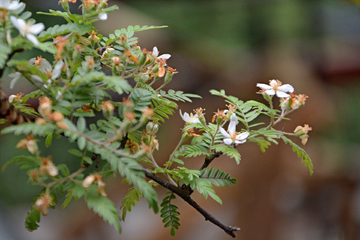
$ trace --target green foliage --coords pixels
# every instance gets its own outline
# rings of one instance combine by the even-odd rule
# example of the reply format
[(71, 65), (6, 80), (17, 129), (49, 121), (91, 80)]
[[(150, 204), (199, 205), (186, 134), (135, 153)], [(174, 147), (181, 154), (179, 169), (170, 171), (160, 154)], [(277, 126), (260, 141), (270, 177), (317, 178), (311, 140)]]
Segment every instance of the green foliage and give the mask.
[(27, 214), (25, 221), (25, 227), (31, 232), (35, 230), (39, 227), (38, 223), (40, 222), (40, 212), (33, 207), (32, 206), (30, 210)]
[(1, 43), (0, 44), (0, 50), (1, 48), (0, 55), (0, 68), (3, 68), (5, 64), (7, 59), (8, 59), (8, 55), (11, 51), (11, 49), (8, 45)]
[[(183, 128), (182, 137), (163, 167), (159, 166), (154, 156), (154, 151), (158, 150), (159, 142), (155, 137), (160, 124), (175, 114), (179, 102), (192, 102), (192, 98), (200, 98), (200, 96), (166, 88), (176, 70), (168, 66), (165, 57), (158, 57), (155, 49), (151, 52), (139, 46), (135, 32), (162, 28), (167, 26), (131, 26), (116, 30), (107, 37), (102, 36), (92, 24), (104, 14), (116, 10), (117, 6), (107, 7), (106, 1), (101, 1), (90, 7), (85, 4), (80, 5), (79, 14), (73, 13), (66, 7), (68, 3), (61, 3), (66, 11), (52, 10), (42, 14), (64, 18), (67, 23), (50, 27), (37, 36), (39, 43), (30, 38), (25, 38), (20, 29), (18, 36), (5, 36), (5, 32), (14, 32), (14, 26), (9, 21), (9, 16), (18, 17), (18, 13), (4, 11), (4, 27), (0, 27), (0, 73), (14, 71), (38, 89), (24, 96), (23, 100), (16, 99), (12, 103), (11, 109), (34, 118), (41, 117), (34, 123), (26, 123), (4, 128), (0, 134), (32, 135), (45, 139), (45, 147), (51, 146), (54, 137), (67, 139), (73, 146), (68, 145), (68, 152), (77, 157), (79, 169), (71, 173), (68, 167), (59, 156), (42, 157), (37, 140), (29, 136), (18, 144), (18, 148), (27, 148), (34, 156), (17, 156), (9, 160), (1, 169), (3, 171), (11, 163), (19, 165), (21, 169), (28, 169), (29, 181), (42, 187), (42, 195), (34, 197), (34, 203), (26, 218), (26, 227), (31, 231), (39, 227), (40, 213), (47, 215), (47, 208), (55, 208), (59, 195), (66, 195), (61, 208), (66, 207), (73, 199), (78, 200), (83, 197), (90, 208), (120, 232), (120, 222), (143, 196), (155, 213), (159, 212), (157, 193), (153, 187), (159, 184), (174, 191), (167, 194), (160, 205), (164, 226), (171, 227), (170, 233), (173, 237), (180, 224), (178, 208), (172, 203), (176, 193), (187, 201), (192, 193), (191, 189), (196, 190), (206, 198), (210, 197), (222, 205), (220, 197), (216, 195), (214, 188), (235, 185), (236, 180), (222, 170), (213, 168), (198, 170), (186, 168), (187, 158), (202, 157), (205, 161), (202, 168), (206, 167), (222, 153), (234, 159), (238, 165), (242, 157), (236, 148), (237, 144), (225, 145), (222, 128), (227, 125), (231, 140), (235, 140), (240, 132), (249, 132), (246, 142), (256, 142), (263, 153), (272, 143), (277, 144), (280, 138), (291, 146), (313, 174), (313, 166), (309, 157), (305, 151), (284, 135), (296, 135), (277, 130), (274, 126), (282, 120), (287, 120), (286, 115), (294, 110), (282, 99), (281, 110), (274, 109), (271, 96), (263, 95), (269, 106), (253, 100), (245, 102), (233, 96), (226, 95), (224, 90), (219, 91), (211, 90), (212, 94), (224, 98), (229, 105), (229, 110), (219, 110), (214, 118), (216, 123), (207, 123), (201, 108), (195, 110), (198, 115), (192, 116), (196, 123), (188, 124)], [(124, 183), (131, 185), (123, 200), (121, 207), (122, 213), (121, 217), (112, 201), (105, 196), (103, 179), (112, 176), (121, 176)], [(17, 52), (34, 49), (54, 55), (54, 60), (12, 58)], [(26, 103), (30, 97), (39, 100), (39, 113)], [(263, 128), (264, 123), (256, 121), (260, 115), (271, 119), (269, 124)], [(19, 13), (21, 19), (29, 19), (30, 24), (34, 22), (29, 12), (20, 13), (23, 9)], [(246, 129), (236, 129), (237, 122), (230, 114), (234, 114)], [(91, 174), (86, 177), (83, 173), (92, 163)], [(50, 200), (50, 204), (42, 205), (41, 201), (36, 202), (38, 198)], [(184, 182), (187, 191), (180, 187)], [(56, 158), (56, 166), (52, 161), (52, 157)], [(172, 163), (178, 163), (178, 167), (173, 167)], [(146, 180), (145, 173), (152, 181)]]
[(176, 205), (172, 204), (172, 200), (176, 198), (174, 193), (172, 192), (168, 192), (164, 198), (160, 206), (161, 206), (161, 213), (160, 217), (163, 218), (164, 227), (171, 227), (171, 228), (170, 232), (171, 236), (175, 236), (175, 230), (177, 230), (178, 229), (180, 225), (179, 220), (181, 220), (177, 217), (181, 214), (177, 211), (178, 207)]
[(31, 134), (40, 136), (44, 136), (50, 134), (55, 128), (55, 126), (51, 124), (48, 123), (43, 125), (39, 125), (35, 123), (24, 123), (24, 124), (13, 126), (8, 127), (2, 130), (1, 133), (2, 134), (7, 134), (12, 133), (15, 135), (20, 135), (22, 134), (27, 135)]
[(40, 162), (38, 158), (37, 157), (27, 156), (15, 156), (9, 160), (1, 167), (1, 171), (4, 172), (6, 167), (10, 164), (13, 163), (19, 165), (20, 165), (20, 169), (25, 169), (38, 167), (40, 164)]
[(93, 192), (87, 192), (85, 196), (85, 200), (89, 208), (91, 209), (100, 216), (107, 222), (111, 225), (115, 227), (120, 234), (121, 230), (120, 223), (119, 224), (120, 219), (119, 214), (114, 204), (108, 198)]
[(127, 212), (131, 212), (132, 206), (135, 206), (136, 202), (138, 202), (140, 198), (141, 194), (142, 195), (140, 190), (135, 188), (130, 188), (124, 197), (120, 209), (122, 209), (122, 219), (124, 222), (127, 214)]
[(169, 89), (167, 93), (163, 90), (160, 90), (159, 94), (160, 92), (161, 97), (163, 97), (177, 101), (187, 102), (191, 102), (193, 101), (189, 98), (201, 98), (201, 96), (194, 94), (185, 93), (182, 91), (177, 91)]
[(216, 151), (217, 152), (222, 152), (222, 153), (227, 155), (231, 158), (234, 158), (237, 164), (239, 164), (241, 159), (241, 156), (239, 152), (234, 148), (228, 145), (216, 145), (211, 148), (211, 149)]
[(182, 155), (183, 156), (186, 158), (193, 157), (195, 157), (203, 155), (207, 156), (210, 154), (207, 152), (207, 148), (199, 144), (200, 145), (183, 145), (181, 150), (180, 148), (180, 152), (183, 152)]
[(292, 147), (293, 152), (296, 152), (299, 158), (301, 158), (305, 165), (305, 166), (309, 167), (308, 168), (311, 176), (313, 173), (313, 168), (314, 168), (311, 160), (309, 156), (304, 149), (303, 149), (288, 138), (284, 136), (281, 136), (281, 137), (286, 144), (290, 144)]
[(160, 121), (165, 122), (164, 118), (169, 118), (169, 115), (173, 115), (175, 111), (173, 110), (178, 108), (177, 104), (173, 102), (166, 99), (163, 99), (158, 97), (154, 97), (152, 100), (153, 104), (154, 113), (152, 117), (158, 121)]
[(208, 180), (214, 185), (218, 187), (221, 187), (230, 186), (236, 183), (236, 179), (229, 176), (231, 175), (219, 169), (216, 170), (216, 172), (212, 166), (208, 171), (206, 168), (202, 170), (199, 177), (203, 179), (207, 179)]
[(222, 204), (222, 201), (219, 196), (215, 194), (215, 190), (212, 187), (212, 185), (213, 179), (201, 178), (195, 178), (194, 180), (190, 182), (190, 185), (192, 189), (195, 189), (207, 199), (208, 195), (209, 196), (214, 199), (214, 200), (220, 204)]
[(81, 25), (74, 23), (69, 23), (61, 25), (56, 25), (52, 27), (50, 27), (44, 31), (40, 33), (39, 38), (40, 41), (44, 41), (52, 39), (58, 36), (64, 35), (70, 33), (75, 33), (83, 35), (84, 34), (91, 31), (92, 29), (91, 25), (87, 25), (83, 24)]

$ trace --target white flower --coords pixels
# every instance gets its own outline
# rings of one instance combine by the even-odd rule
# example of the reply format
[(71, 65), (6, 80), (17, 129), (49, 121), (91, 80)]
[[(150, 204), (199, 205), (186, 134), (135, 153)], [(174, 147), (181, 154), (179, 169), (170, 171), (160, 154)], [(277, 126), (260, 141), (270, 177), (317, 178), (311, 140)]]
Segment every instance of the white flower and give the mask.
[(27, 38), (29, 40), (36, 46), (40, 43), (35, 35), (37, 35), (42, 31), (43, 31), (45, 27), (43, 23), (38, 23), (33, 25), (31, 24), (26, 23), (23, 19), (19, 19), (13, 16), (10, 16), (10, 19), (15, 28), (17, 28), (22, 36)]
[(24, 3), (21, 3), (16, 1), (4, 0), (0, 0), (0, 9), (7, 9), (9, 11), (16, 11), (20, 9), (22, 6), (23, 8)]
[(196, 123), (200, 123), (200, 121), (197, 114), (193, 115), (191, 112), (190, 115), (186, 112), (182, 115), (181, 109), (179, 112), (180, 112), (180, 115), (184, 121), (188, 124)]
[(98, 14), (99, 19), (103, 21), (106, 20), (107, 20), (108, 17), (106, 13), (104, 12)]
[(290, 95), (285, 92), (294, 92), (294, 88), (289, 84), (286, 84), (282, 85), (282, 83), (278, 80), (271, 80), (269, 85), (265, 84), (258, 83), (256, 87), (260, 87), (264, 92), (270, 96), (275, 94), (280, 98), (289, 97)]
[(230, 122), (228, 127), (228, 131), (226, 131), (221, 127), (220, 126), (220, 131), (224, 138), (223, 140), (226, 145), (232, 145), (236, 146), (240, 144), (242, 144), (246, 142), (246, 138), (249, 136), (249, 132), (240, 133), (236, 133), (236, 125), (238, 124), (238, 120), (235, 113), (233, 113), (230, 118)]
[[(44, 73), (48, 76), (48, 80), (47, 80), (45, 85), (43, 86), (46, 88), (48, 88), (50, 84), (51, 84), (53, 80), (57, 79), (60, 75), (61, 74), (64, 63), (62, 59), (57, 62), (53, 70), (51, 65), (46, 59), (42, 58), (40, 62), (40, 68), (39, 70)], [(36, 75), (33, 75), (30, 77), (34, 80), (44, 83), (42, 78)], [(31, 65), (34, 60), (34, 58), (29, 60), (29, 65), (30, 63)]]
[(167, 60), (172, 56), (169, 54), (163, 54), (159, 56), (158, 57), (159, 52), (156, 46), (153, 48), (152, 54), (153, 56), (159, 58), (157, 59), (162, 59)]
[(15, 84), (21, 76), (22, 76), (20, 72), (16, 72), (14, 73), (8, 74), (10, 75), (8, 76), (13, 78), (10, 83), (10, 89), (14, 89), (13, 88)]

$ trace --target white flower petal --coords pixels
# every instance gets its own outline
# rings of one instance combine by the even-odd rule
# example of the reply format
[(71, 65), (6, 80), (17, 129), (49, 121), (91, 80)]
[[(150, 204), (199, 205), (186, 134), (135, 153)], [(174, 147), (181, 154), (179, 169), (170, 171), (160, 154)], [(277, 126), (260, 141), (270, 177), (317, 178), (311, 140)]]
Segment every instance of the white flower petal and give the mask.
[(233, 113), (230, 118), (230, 122), (228, 127), (228, 131), (231, 135), (235, 133), (236, 129), (236, 125), (238, 124), (238, 120), (236, 115), (237, 114)]
[(42, 78), (36, 75), (31, 75), (31, 77), (32, 79), (42, 83), (44, 83)]
[(10, 76), (8, 77), (13, 77), (13, 78), (10, 83), (10, 89), (13, 89), (14, 86), (18, 80), (21, 76), (21, 73), (20, 72), (16, 72), (8, 75)]
[(240, 144), (242, 144), (246, 142), (246, 138), (245, 140), (235, 140), (234, 142), (236, 146)]
[(264, 92), (270, 96), (273, 95), (275, 95), (275, 90), (271, 89), (269, 90), (267, 90)]
[(60, 75), (63, 67), (64, 65), (64, 63), (62, 59), (61, 60), (57, 62), (52, 73), (52, 78), (53, 80), (57, 79)]
[(223, 142), (227, 145), (231, 145), (233, 143), (232, 139), (228, 138), (224, 139), (223, 138)]
[(9, 6), (6, 8), (10, 11), (16, 11), (20, 9), (24, 4), (25, 3), (22, 3), (14, 1), (12, 2), (11, 2)]
[(230, 138), (230, 135), (227, 133), (229, 132), (227, 132), (221, 127), (219, 128), (222, 135), (226, 138)]
[(272, 87), (266, 84), (264, 84), (258, 83), (256, 86), (263, 89), (268, 90), (272, 89)]
[(7, 9), (10, 5), (10, 0), (1, 0), (0, 3), (0, 7), (3, 8)]
[(290, 93), (294, 92), (294, 90), (293, 86), (292, 86), (289, 84), (285, 84), (283, 85), (279, 87), (278, 86), (278, 90), (285, 92), (292, 92)]
[(52, 64), (48, 63), (50, 62), (44, 58), (42, 58), (40, 64), (40, 71), (46, 74), (49, 72), (52, 72)]
[(158, 48), (156, 46), (153, 48), (152, 55), (156, 57), (157, 57), (159, 53)]
[(169, 54), (163, 54), (161, 55), (157, 58), (162, 59), (166, 60), (170, 58), (172, 56)]
[(37, 37), (32, 34), (26, 34), (27, 39), (30, 40), (36, 47), (39, 43), (39, 42), (37, 38)]
[(290, 95), (284, 92), (278, 90), (277, 92), (276, 90), (276, 93), (277, 97), (282, 98), (286, 97), (290, 97)]
[(10, 19), (12, 23), (15, 28), (19, 29), (18, 19), (14, 16), (10, 16)]
[(9, 45), (10, 44), (12, 43), (11, 32), (10, 30), (7, 30), (6, 35), (6, 39)]
[(29, 30), (31, 33), (37, 35), (45, 29), (45, 25), (42, 23), (39, 23), (32, 25)]
[(241, 141), (245, 140), (250, 134), (249, 132), (243, 132), (245, 133), (238, 134), (235, 138), (236, 140)]
[(100, 20), (105, 21), (103, 20), (107, 20), (108, 17), (106, 13), (100, 13), (98, 16)]

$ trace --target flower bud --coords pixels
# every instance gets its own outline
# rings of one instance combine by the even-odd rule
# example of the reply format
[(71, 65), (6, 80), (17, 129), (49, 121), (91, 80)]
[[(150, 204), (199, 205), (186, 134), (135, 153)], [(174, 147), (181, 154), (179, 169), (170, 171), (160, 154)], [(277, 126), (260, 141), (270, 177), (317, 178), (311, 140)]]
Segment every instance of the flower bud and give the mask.
[(52, 107), (50, 99), (47, 97), (41, 97), (40, 99), (39, 97), (39, 102), (40, 102), (38, 110), (41, 116), (45, 117), (49, 116), (52, 110)]
[(280, 108), (283, 110), (290, 109), (293, 102), (293, 99), (291, 98), (281, 98), (280, 103)]
[(104, 8), (108, 5), (106, 1), (104, 0), (102, 1), (101, 1), (97, 8), (97, 10), (100, 10)]
[(155, 111), (151, 108), (149, 108), (147, 107), (143, 109), (142, 112), (143, 113), (140, 119), (140, 122), (143, 123), (147, 122), (150, 118), (151, 119), (152, 116), (154, 112)]
[(107, 195), (104, 188), (105, 188), (106, 184), (101, 180), (100, 181), (99, 179), (98, 184), (97, 192), (101, 194), (101, 195), (106, 197)]
[(85, 188), (87, 188), (91, 186), (95, 179), (94, 175), (90, 175), (86, 177), (83, 181), (82, 186)]
[(60, 128), (65, 130), (69, 128), (68, 127), (67, 124), (63, 121), (58, 122), (56, 123), (59, 128), (60, 126)]
[(105, 118), (109, 118), (111, 117), (113, 113), (115, 108), (111, 102), (112, 101), (105, 101), (101, 106), (101, 108), (103, 112), (103, 114)]
[(45, 125), (47, 123), (45, 119), (43, 118), (36, 118), (35, 121), (36, 124), (39, 125)]
[(52, 113), (48, 116), (48, 118), (50, 121), (59, 122), (63, 121), (64, 117), (62, 113), (58, 111), (56, 111)]
[(58, 170), (54, 164), (53, 164), (51, 156), (50, 156), (46, 158), (41, 158), (42, 164), (40, 167), (40, 171), (39, 169), (41, 175), (45, 175), (48, 174), (53, 177), (58, 175)]
[(309, 135), (307, 133), (313, 129), (307, 124), (305, 124), (304, 127), (300, 126), (297, 126), (295, 130), (294, 129), (295, 136), (300, 137), (301, 141), (302, 139), (302, 144), (305, 145), (307, 143)]
[(160, 70), (159, 69), (160, 66), (158, 64), (156, 65), (152, 68), (152, 73), (156, 73)]
[(89, 34), (91, 35), (87, 38), (90, 40), (92, 46), (94, 46), (94, 44), (98, 42), (100, 39), (97, 35), (97, 32), (95, 31), (93, 31)]
[(69, 5), (68, 0), (60, 0), (60, 2), (64, 10), (67, 11), (69, 10)]
[(53, 197), (44, 193), (44, 194), (37, 199), (34, 205), (34, 208), (42, 213), (43, 216), (47, 216), (48, 214), (48, 208), (53, 205)]
[(26, 148), (30, 153), (35, 154), (37, 150), (37, 145), (31, 134), (30, 136), (26, 136), (26, 138), (19, 141), (16, 146), (19, 149), (24, 149)]
[(144, 64), (147, 57), (146, 56), (144, 53), (141, 53), (138, 60), (140, 66)]
[(146, 126), (146, 130), (147, 134), (151, 135), (155, 135), (157, 133), (158, 129), (158, 125), (153, 122), (148, 122)]

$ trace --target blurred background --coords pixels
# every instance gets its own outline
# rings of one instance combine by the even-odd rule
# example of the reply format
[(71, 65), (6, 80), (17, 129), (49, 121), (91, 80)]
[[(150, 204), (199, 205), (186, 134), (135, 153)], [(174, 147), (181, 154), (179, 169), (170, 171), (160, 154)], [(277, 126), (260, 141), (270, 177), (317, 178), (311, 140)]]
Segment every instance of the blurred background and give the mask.
[[(225, 156), (216, 159), (212, 165), (229, 173), (238, 180), (238, 184), (225, 188), (216, 188), (216, 192), (223, 200), (223, 206), (194, 192), (193, 199), (223, 223), (241, 228), (236, 239), (257, 240), (335, 240), (360, 240), (360, 30), (360, 11), (356, 4), (341, 0), (221, 0), (174, 1), (156, 0), (121, 1), (110, 0), (109, 4), (117, 4), (121, 10), (110, 14), (108, 20), (96, 25), (105, 37), (116, 29), (130, 25), (166, 25), (170, 27), (137, 33), (140, 46), (149, 49), (156, 45), (161, 53), (169, 53), (173, 56), (167, 63), (179, 72), (168, 87), (174, 89), (201, 95), (202, 99), (179, 106), (184, 111), (189, 112), (198, 107), (205, 108), (208, 121), (216, 110), (225, 108), (225, 101), (208, 93), (210, 89), (224, 89), (227, 93), (244, 100), (254, 99), (263, 102), (261, 95), (257, 95), (256, 83), (267, 83), (270, 78), (294, 85), (295, 91), (309, 96), (305, 106), (290, 116), (292, 120), (278, 125), (282, 129), (291, 133), (298, 125), (310, 124), (313, 129), (305, 149), (312, 158), (315, 170), (311, 177), (307, 168), (288, 146), (281, 143), (262, 153), (257, 145), (250, 143), (237, 147), (242, 156), (240, 166)], [(174, 238), (170, 236), (170, 229), (164, 229), (160, 217), (149, 210), (146, 202), (141, 200), (123, 222), (121, 235), (86, 207), (83, 199), (71, 202), (67, 208), (61, 209), (63, 197), (47, 217), (42, 217), (39, 230), (29, 233), (24, 227), (24, 220), (33, 198), (41, 189), (28, 183), (26, 172), (11, 164), (0, 176), (0, 239), (9, 240), (113, 239), (136, 240), (185, 239), (201, 239), (214, 240), (231, 238), (179, 198), (174, 202), (179, 208), (181, 225)], [(175, 113), (159, 132), (160, 150), (156, 157), (159, 163), (165, 162), (180, 138), (183, 124), (179, 114)], [(59, 139), (49, 148), (42, 147), (43, 156), (52, 155), (56, 164), (65, 161), (71, 166), (78, 164), (66, 151), (65, 140)], [(0, 138), (0, 164), (2, 165), (13, 156), (26, 153), (15, 148), (16, 143), (22, 138), (3, 134)], [(121, 179), (107, 179), (107, 192), (118, 208), (128, 187), (120, 183)], [(28, 0), (26, 10), (33, 12), (60, 9), (58, 1)], [(9, 89), (10, 79), (3, 77), (1, 87), (9, 94), (30, 91), (32, 87), (24, 82), (18, 83), (14, 89)], [(34, 14), (34, 18), (48, 27), (61, 23), (61, 19)], [(203, 164), (203, 158), (186, 159), (187, 166), (197, 169)], [(158, 188), (160, 202), (167, 191)], [(40, 53), (31, 53), (33, 58)], [(300, 139), (293, 140), (300, 145)]]

